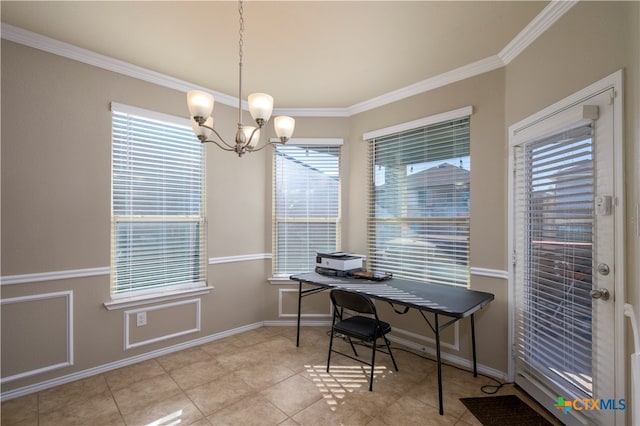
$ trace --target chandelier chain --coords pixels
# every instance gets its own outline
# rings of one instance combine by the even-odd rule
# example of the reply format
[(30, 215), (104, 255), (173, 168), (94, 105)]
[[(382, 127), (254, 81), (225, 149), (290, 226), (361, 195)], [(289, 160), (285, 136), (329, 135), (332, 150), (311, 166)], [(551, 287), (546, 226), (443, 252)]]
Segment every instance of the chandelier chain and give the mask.
[[(213, 120), (212, 115), (214, 103), (214, 98), (211, 94), (196, 90), (189, 91), (187, 95), (188, 105), (196, 135), (202, 143), (209, 142), (213, 143), (225, 151), (235, 151), (240, 157), (247, 152), (259, 151), (269, 145), (286, 143), (290, 138), (294, 128), (295, 122), (293, 118), (285, 116), (276, 117), (274, 121), (276, 135), (280, 138), (278, 142), (267, 142), (260, 147), (260, 130), (269, 119), (273, 108), (273, 97), (263, 93), (254, 93), (249, 96), (249, 109), (257, 127), (243, 125), (243, 95), (243, 59), (244, 33), (243, 0), (238, 0), (239, 22), (239, 64), (238, 75), (239, 79), (238, 96), (238, 119), (234, 145), (227, 143), (213, 126)], [(209, 139), (212, 134), (220, 140)]]
[(243, 37), (244, 29), (243, 8), (243, 4), (242, 0), (240, 0), (239, 3), (238, 9), (239, 13), (239, 47), (239, 55), (240, 63), (242, 63), (243, 57), (243, 44), (244, 42)]
[(239, 0), (238, 8), (239, 16), (239, 72), (238, 105), (238, 133), (236, 138), (242, 137), (241, 132), (243, 126), (242, 113), (242, 78), (243, 56), (243, 45), (244, 41), (243, 37), (244, 33), (243, 5), (243, 0)]

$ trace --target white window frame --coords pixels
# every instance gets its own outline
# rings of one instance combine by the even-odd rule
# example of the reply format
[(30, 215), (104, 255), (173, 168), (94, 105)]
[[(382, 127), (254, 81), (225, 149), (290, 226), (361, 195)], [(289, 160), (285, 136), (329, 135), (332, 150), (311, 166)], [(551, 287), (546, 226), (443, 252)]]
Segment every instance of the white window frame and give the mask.
[[(274, 148), (273, 174), (272, 193), (272, 275), (271, 283), (288, 282), (290, 274), (286, 273), (279, 273), (276, 271), (279, 254), (278, 249), (278, 224), (284, 222), (289, 222), (289, 219), (279, 219), (276, 214), (276, 193), (277, 189), (276, 184), (276, 164), (275, 159), (276, 153)], [(343, 138), (292, 138), (287, 142), (287, 146), (310, 147), (336, 147), (340, 148), (344, 143)], [(341, 250), (341, 229), (342, 219), (341, 215), (342, 179), (340, 176), (340, 182), (338, 192), (338, 217), (329, 220), (336, 225), (336, 233), (335, 237), (336, 243), (336, 250)], [(341, 152), (339, 163), (339, 173), (342, 173), (341, 169), (342, 167), (341, 162), (342, 154)], [(269, 140), (273, 143), (281, 142), (276, 137)], [(304, 220), (302, 217), (297, 220)]]
[[(141, 303), (167, 300), (177, 297), (184, 297), (207, 293), (210, 289), (206, 283), (206, 269), (207, 265), (206, 246), (206, 191), (205, 187), (206, 177), (206, 152), (205, 147), (201, 147), (201, 199), (200, 211), (198, 215), (172, 215), (165, 217), (167, 222), (193, 222), (199, 224), (199, 244), (194, 248), (198, 251), (200, 260), (199, 265), (199, 275), (200, 279), (189, 283), (181, 283), (143, 290), (116, 292), (115, 254), (116, 250), (116, 235), (115, 228), (118, 221), (137, 222), (163, 221), (163, 215), (115, 215), (112, 205), (111, 212), (112, 229), (111, 234), (111, 301), (105, 303), (106, 309), (113, 309), (132, 306)], [(145, 119), (176, 126), (180, 126), (190, 130), (191, 126), (187, 119), (132, 106), (111, 102), (111, 110), (117, 112), (140, 117)], [(113, 200), (113, 152), (112, 155), (112, 182), (111, 195)], [(194, 142), (198, 142), (194, 134)]]
[[(470, 117), (473, 113), (473, 106), (469, 106), (426, 117), (416, 120), (364, 133), (363, 138), (364, 141), (370, 142), (380, 138), (449, 121)], [(376, 220), (375, 213), (375, 206), (373, 206), (373, 200), (375, 189), (372, 185), (375, 185), (373, 160), (371, 157), (371, 148), (369, 148), (370, 152), (369, 165), (368, 164), (370, 174), (369, 185), (370, 185), (368, 221)], [(367, 236), (369, 249), (368, 262), (374, 272), (395, 272), (393, 271), (376, 271), (376, 258), (371, 250), (375, 250), (375, 232), (372, 224), (369, 224)], [(469, 244), (467, 244), (467, 276), (465, 284), (468, 288), (470, 280), (470, 257)], [(427, 280), (427, 277), (414, 271), (411, 276), (405, 278), (420, 280)], [(403, 218), (396, 221), (389, 219), (389, 222), (399, 223), (403, 222)], [(415, 257), (412, 262), (417, 265), (421, 262)], [(448, 282), (449, 285), (460, 285), (452, 282)], [(422, 262), (426, 270), (427, 262)], [(469, 133), (471, 124), (469, 120)]]

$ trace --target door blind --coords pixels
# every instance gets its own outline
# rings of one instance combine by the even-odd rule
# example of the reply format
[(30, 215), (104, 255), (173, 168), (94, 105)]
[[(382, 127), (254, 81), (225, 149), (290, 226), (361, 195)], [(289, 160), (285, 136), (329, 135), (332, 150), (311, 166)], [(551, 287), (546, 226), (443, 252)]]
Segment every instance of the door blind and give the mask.
[(288, 276), (292, 274), (311, 271), (315, 268), (316, 252), (332, 252), (340, 249), (340, 146), (305, 146), (277, 145), (274, 154), (274, 221), (273, 232), (274, 252), (273, 270), (274, 276)]
[(130, 112), (126, 106), (112, 106), (112, 290), (114, 297), (148, 292), (165, 291), (169, 288), (204, 285), (205, 276), (203, 163), (204, 159), (203, 147), (195, 137), (188, 123), (181, 125), (142, 115)]
[(469, 264), (470, 124), (470, 117), (466, 116), (370, 140), (369, 170), (371, 174), (368, 215), (368, 268), (377, 272), (391, 272), (396, 277), (454, 285), (467, 286), (469, 281)]
[(516, 333), (518, 357), (517, 364), (518, 372), (545, 384), (560, 394), (579, 398), (591, 397), (593, 392), (592, 349), (592, 300), (589, 293), (592, 287), (592, 277), (594, 170), (591, 125), (584, 125), (547, 138), (516, 147), (515, 187), (516, 207), (516, 267), (517, 329)]

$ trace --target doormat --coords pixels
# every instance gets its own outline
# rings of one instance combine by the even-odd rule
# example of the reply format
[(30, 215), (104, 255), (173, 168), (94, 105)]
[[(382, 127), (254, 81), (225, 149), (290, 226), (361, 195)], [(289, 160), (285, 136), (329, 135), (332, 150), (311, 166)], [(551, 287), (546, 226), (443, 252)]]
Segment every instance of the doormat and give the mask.
[(512, 425), (525, 426), (554, 426), (550, 422), (515, 395), (506, 395), (502, 396), (485, 397), (467, 398), (460, 398), (460, 400), (475, 417), (481, 422), (483, 426), (508, 426)]

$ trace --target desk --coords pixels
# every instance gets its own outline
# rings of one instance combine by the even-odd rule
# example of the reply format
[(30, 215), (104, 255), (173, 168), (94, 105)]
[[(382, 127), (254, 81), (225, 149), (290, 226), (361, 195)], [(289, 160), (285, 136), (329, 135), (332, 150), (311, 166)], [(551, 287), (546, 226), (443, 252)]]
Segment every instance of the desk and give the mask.
[[(474, 313), (489, 303), (494, 299), (494, 294), (476, 291), (454, 286), (418, 282), (394, 278), (382, 281), (375, 281), (346, 277), (329, 277), (314, 273), (305, 273), (291, 276), (291, 280), (298, 281), (299, 287), (296, 346), (299, 346), (300, 320), (301, 305), (302, 297), (334, 288), (339, 288), (351, 291), (363, 293), (372, 298), (390, 303), (397, 313), (404, 314), (411, 308), (417, 309), (421, 315), (435, 334), (438, 378), (439, 412), (443, 416), (441, 355), (440, 346), (440, 333), (448, 327), (463, 318), (470, 317), (474, 376), (477, 377), (477, 364), (476, 355)], [(431, 312), (434, 316), (434, 324), (426, 317), (425, 312)], [(443, 324), (439, 324), (441, 315), (451, 318)], [(303, 290), (303, 284), (314, 286), (314, 288)], [(394, 305), (402, 306), (404, 311), (398, 311)]]

